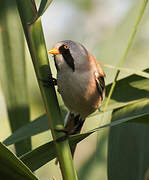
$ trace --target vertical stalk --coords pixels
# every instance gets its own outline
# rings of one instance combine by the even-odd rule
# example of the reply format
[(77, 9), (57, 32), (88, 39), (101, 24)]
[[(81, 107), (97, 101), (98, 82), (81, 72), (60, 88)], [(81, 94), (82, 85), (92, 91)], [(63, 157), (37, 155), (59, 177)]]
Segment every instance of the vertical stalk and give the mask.
[[(52, 73), (51, 72), (49, 65), (47, 53), (41, 22), (40, 18), (35, 22), (32, 24), (28, 24), (36, 17), (37, 13), (37, 12), (34, 0), (16, 0), (20, 16), (25, 34), (34, 66), (34, 67), (38, 81), (41, 92), (49, 121), (52, 134), (54, 140), (64, 135), (62, 132), (58, 132), (54, 130), (60, 128), (64, 129), (63, 124), (63, 123), (56, 95), (55, 89), (53, 86), (48, 88), (43, 86), (43, 84), (39, 79), (49, 80), (48, 79), (48, 75)], [(56, 140), (55, 144), (58, 158), (59, 161), (62, 174), (64, 180), (77, 180), (77, 177), (76, 172), (74, 168), (70, 149), (68, 140), (66, 138), (65, 140), (57, 142)]]
[[(148, 2), (148, 0), (142, 0), (141, 6), (136, 20), (129, 38), (128, 43), (125, 50), (123, 55), (119, 63), (118, 69), (119, 68), (120, 68), (122, 67), (125, 62), (126, 59), (128, 55), (130, 49), (132, 45), (133, 41), (138, 29), (140, 23), (144, 13), (146, 7)], [(116, 85), (117, 80), (120, 72), (120, 70), (119, 69), (116, 72), (116, 74), (113, 82), (108, 96), (107, 99), (106, 103), (105, 103), (103, 111), (105, 112), (107, 108), (113, 92)]]

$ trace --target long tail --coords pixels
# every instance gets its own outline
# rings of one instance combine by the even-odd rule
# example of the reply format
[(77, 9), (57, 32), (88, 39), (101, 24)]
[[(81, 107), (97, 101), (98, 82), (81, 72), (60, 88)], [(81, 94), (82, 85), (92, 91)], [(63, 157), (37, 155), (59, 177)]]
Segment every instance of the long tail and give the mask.
[[(67, 134), (72, 135), (79, 134), (81, 130), (84, 123), (85, 119), (82, 119), (80, 116), (80, 115), (75, 116), (73, 113), (69, 112), (68, 112), (65, 117), (64, 122), (65, 130), (69, 133)], [(76, 145), (72, 148), (71, 149), (72, 157), (74, 157), (75, 150), (77, 145)], [(56, 158), (55, 164), (58, 164), (58, 159)]]
[[(68, 112), (65, 118), (65, 128), (68, 133), (68, 134), (72, 135), (79, 134), (81, 130), (84, 123), (85, 119), (83, 119), (79, 116), (81, 115), (74, 115), (73, 113), (69, 112)], [(72, 156), (74, 156), (74, 151), (75, 153), (76, 146), (72, 148), (71, 147)]]

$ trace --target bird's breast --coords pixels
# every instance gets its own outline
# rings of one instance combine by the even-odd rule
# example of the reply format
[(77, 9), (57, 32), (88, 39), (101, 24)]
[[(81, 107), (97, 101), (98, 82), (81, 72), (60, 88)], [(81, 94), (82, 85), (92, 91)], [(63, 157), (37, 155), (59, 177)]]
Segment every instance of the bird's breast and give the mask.
[(76, 114), (80, 114), (82, 117), (86, 117), (97, 109), (101, 103), (101, 97), (97, 89), (96, 84), (93, 73), (86, 71), (88, 72), (79, 73), (76, 71), (74, 72), (58, 72), (57, 77), (58, 90), (61, 95), (65, 105), (66, 105), (68, 109)]

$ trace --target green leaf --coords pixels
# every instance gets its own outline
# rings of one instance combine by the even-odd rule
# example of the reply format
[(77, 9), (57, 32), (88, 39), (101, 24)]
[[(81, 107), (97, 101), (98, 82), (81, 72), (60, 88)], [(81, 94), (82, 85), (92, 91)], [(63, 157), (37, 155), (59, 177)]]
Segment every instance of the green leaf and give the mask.
[(135, 69), (126, 68), (113, 66), (108, 64), (102, 64), (103, 67), (108, 67), (106, 68), (114, 69), (126, 72), (134, 74), (141, 76), (145, 78), (149, 78), (149, 73), (148, 73)]
[(8, 146), (9, 145), (13, 144), (20, 141), (21, 140), (28, 138), (32, 136), (40, 133), (45, 131), (49, 129), (49, 123), (46, 115), (43, 115), (41, 116), (35, 120), (25, 125), (17, 130), (10, 136), (5, 140), (4, 141), (3, 143)]
[[(140, 111), (138, 107), (137, 111), (138, 113), (132, 111), (128, 111), (130, 112), (126, 117), (116, 118), (115, 116), (115, 121), (112, 122), (96, 128), (86, 133), (77, 135), (70, 136), (69, 139), (70, 144), (71, 148), (75, 146), (78, 143), (87, 137), (91, 134), (98, 131), (108, 127), (111, 127), (122, 124), (123, 123), (133, 119), (143, 117), (149, 114), (149, 100), (145, 100), (141, 102), (143, 103), (135, 103), (132, 105), (126, 106), (125, 108), (131, 108), (131, 106), (134, 108), (135, 108), (140, 105), (141, 109)], [(39, 147), (34, 150), (27, 153), (21, 157), (21, 160), (33, 171), (37, 170), (39, 168), (56, 157), (56, 150), (54, 145), (54, 141), (52, 141)], [(63, 137), (59, 139), (59, 140), (63, 140)], [(142, 110), (142, 106), (144, 105), (144, 107)]]
[(137, 119), (137, 121), (149, 115), (149, 100), (147, 99), (142, 100), (141, 102), (137, 102), (130, 105), (128, 105), (122, 108), (118, 109), (115, 110), (112, 117), (112, 122), (99, 127), (92, 130), (91, 131), (91, 132), (95, 132), (98, 131), (103, 128), (107, 127), (111, 127), (122, 124), (123, 123), (131, 120), (131, 121), (135, 119), (135, 122)]
[[(149, 156), (148, 151), (149, 153), (149, 126), (144, 124), (136, 123), (131, 123), (127, 124), (123, 124), (118, 128), (112, 128), (110, 131), (109, 140), (108, 161), (108, 179), (111, 180), (120, 180), (118, 179), (125, 180), (130, 180), (134, 179), (137, 180), (146, 179), (145, 177), (147, 176), (148, 172)], [(149, 116), (147, 117), (146, 115), (146, 120), (148, 120)]]
[[(141, 77), (137, 75), (132, 75), (130, 76), (118, 81), (115, 90), (112, 97), (114, 99), (110, 100), (110, 104), (108, 110), (114, 109), (125, 106), (125, 105), (134, 104), (134, 102), (136, 102), (140, 103), (144, 97), (148, 97), (149, 95), (149, 80), (145, 78)], [(16, 131), (9, 137), (3, 142), (7, 145), (8, 145), (12, 144), (26, 138), (34, 135), (40, 133), (49, 129), (48, 122), (48, 121), (45, 115), (43, 115), (32, 122), (19, 129)], [(110, 85), (107, 86), (107, 91), (109, 91)], [(120, 123), (124, 121), (125, 123), (125, 119), (121, 119)], [(127, 93), (122, 89), (127, 89), (127, 92), (129, 93)], [(115, 122), (115, 124), (119, 123), (120, 122)], [(66, 112), (64, 112), (63, 115), (64, 116)], [(130, 120), (130, 117), (127, 119)], [(121, 99), (121, 103), (120, 101), (119, 99)], [(148, 72), (148, 70), (145, 71)]]
[(38, 18), (43, 15), (43, 14), (49, 6), (51, 4), (52, 0), (41, 0), (41, 1), (38, 12), (37, 14)]
[[(126, 106), (126, 105), (130, 105), (138, 102), (139, 104), (144, 98), (145, 97), (149, 97), (149, 80), (145, 78), (141, 77), (137, 75), (132, 75), (118, 81), (116, 86), (115, 91), (112, 96), (113, 99), (110, 100), (110, 104), (109, 105), (108, 110), (114, 109)], [(40, 117), (21, 128), (16, 131), (3, 142), (7, 145), (8, 145), (12, 144), (21, 140), (29, 137), (34, 135), (45, 131), (49, 129), (48, 122), (48, 121), (45, 115), (44, 115)], [(67, 112), (62, 109), (63, 113), (63, 118)], [(108, 85), (107, 88), (107, 95), (109, 90), (109, 89), (111, 85)], [(127, 120), (123, 119), (120, 121), (120, 124), (122, 120), (125, 122)], [(127, 89), (127, 93), (123, 90), (126, 89)], [(119, 123), (119, 122), (115, 122), (115, 124)], [(149, 70), (146, 70), (147, 73)], [(99, 113), (101, 112), (97, 112), (96, 114)], [(130, 117), (127, 119), (130, 120)]]
[(25, 164), (24, 164), (10, 151), (1, 143), (0, 144), (0, 177), (4, 179), (17, 180), (37, 180), (37, 176), (36, 178), (35, 176)]
[[(116, 122), (121, 119), (133, 120), (128, 123), (122, 124), (117, 128), (114, 127), (110, 129), (109, 137), (108, 162), (108, 174), (109, 180), (117, 180), (121, 179), (122, 180), (126, 179), (129, 180), (133, 179), (137, 180), (144, 179), (145, 175), (146, 172), (147, 174), (147, 170), (149, 162), (149, 157), (148, 153), (149, 149), (149, 136), (148, 132), (149, 130), (149, 126), (145, 124), (143, 124), (144, 122), (148, 123), (149, 121), (149, 99), (145, 99), (138, 103), (135, 103), (119, 109), (113, 112), (112, 121), (112, 122)], [(141, 124), (135, 122), (142, 122)]]
[(35, 22), (36, 20), (37, 22), (37, 19), (41, 17), (47, 9), (53, 0), (41, 0), (39, 8), (36, 15), (33, 20), (34, 21), (30, 22), (31, 24)]
[[(34, 120), (35, 121), (30, 122), (22, 127), (18, 129), (11, 135), (2, 142), (7, 146), (8, 146), (15, 143), (30, 137), (43, 132), (50, 129), (48, 119), (46, 115), (47, 114), (45, 114), (41, 116)], [(66, 109), (63, 108), (65, 107), (61, 107), (61, 112), (63, 119), (64, 119), (67, 112)]]
[[(26, 71), (25, 65), (24, 44), (24, 37), (22, 32), (16, 7), (16, 2), (7, 0), (5, 1), (0, 1), (0, 25), (1, 29), (0, 34), (0, 60), (1, 58), (0, 65), (1, 68), (0, 73), (0, 79), (4, 95), (6, 102), (7, 110), (10, 124), (12, 132), (23, 126), (30, 121), (30, 114), (27, 95)], [(25, 153), (31, 149), (31, 143), (30, 138), (21, 142), (15, 144), (17, 156)]]
[[(31, 151), (20, 157), (21, 160), (33, 171), (37, 170), (39, 168), (48, 162), (55, 158), (56, 158), (56, 151), (54, 143), (54, 141), (49, 142), (39, 147), (34, 150)], [(78, 143), (85, 138), (91, 134), (91, 133), (92, 132), (88, 133), (72, 136), (69, 138), (71, 147), (75, 146)], [(59, 138), (59, 141), (63, 140), (63, 136), (62, 138)]]
[[(96, 143), (96, 148), (90, 156), (86, 158), (84, 163), (82, 163), (78, 170), (78, 178), (81, 180), (91, 180), (91, 179), (95, 180), (95, 179), (107, 180), (107, 175), (105, 166), (106, 158), (105, 153), (106, 155), (106, 151), (108, 131), (102, 133), (104, 134), (100, 134), (100, 138), (98, 138), (98, 139)], [(97, 137), (95, 135), (94, 138), (95, 138), (99, 137), (97, 134)]]
[[(116, 86), (111, 98), (108, 106), (107, 111), (122, 107), (135, 102), (138, 102), (146, 97), (146, 98), (149, 97), (149, 79), (141, 77), (137, 75), (132, 75), (117, 81)], [(106, 96), (107, 96), (111, 87), (111, 84), (106, 87)], [(106, 99), (105, 98), (103, 105), (102, 103), (101, 111), (103, 111), (103, 108), (106, 101)], [(145, 69), (147, 70), (145, 72), (149, 73), (149, 69)], [(127, 93), (126, 91), (127, 89)]]
[(28, 167), (33, 171), (37, 170), (38, 169), (42, 166), (56, 157), (56, 151), (54, 143), (54, 141), (52, 141), (50, 142), (45, 144), (39, 147), (34, 150), (31, 151), (20, 157), (20, 158), (24, 163)]
[(139, 122), (138, 120), (140, 120), (140, 122), (142, 121), (142, 117), (147, 116), (149, 115), (149, 99), (145, 99), (141, 101), (127, 106), (116, 110), (113, 113), (112, 120), (113, 122), (122, 119), (120, 120), (125, 119), (130, 119), (128, 120), (134, 119), (138, 121)]

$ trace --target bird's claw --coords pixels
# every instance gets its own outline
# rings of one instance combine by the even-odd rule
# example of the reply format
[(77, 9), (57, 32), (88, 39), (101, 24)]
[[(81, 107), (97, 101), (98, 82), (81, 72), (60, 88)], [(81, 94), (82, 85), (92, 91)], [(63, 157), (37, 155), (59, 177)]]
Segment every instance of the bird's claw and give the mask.
[(67, 136), (69, 134), (68, 130), (64, 128), (62, 129), (53, 129), (57, 132), (61, 132), (66, 134)]
[(57, 79), (53, 78), (51, 74), (48, 76), (48, 79), (39, 79), (43, 84), (43, 86), (48, 88), (52, 86), (56, 86), (57, 84)]

